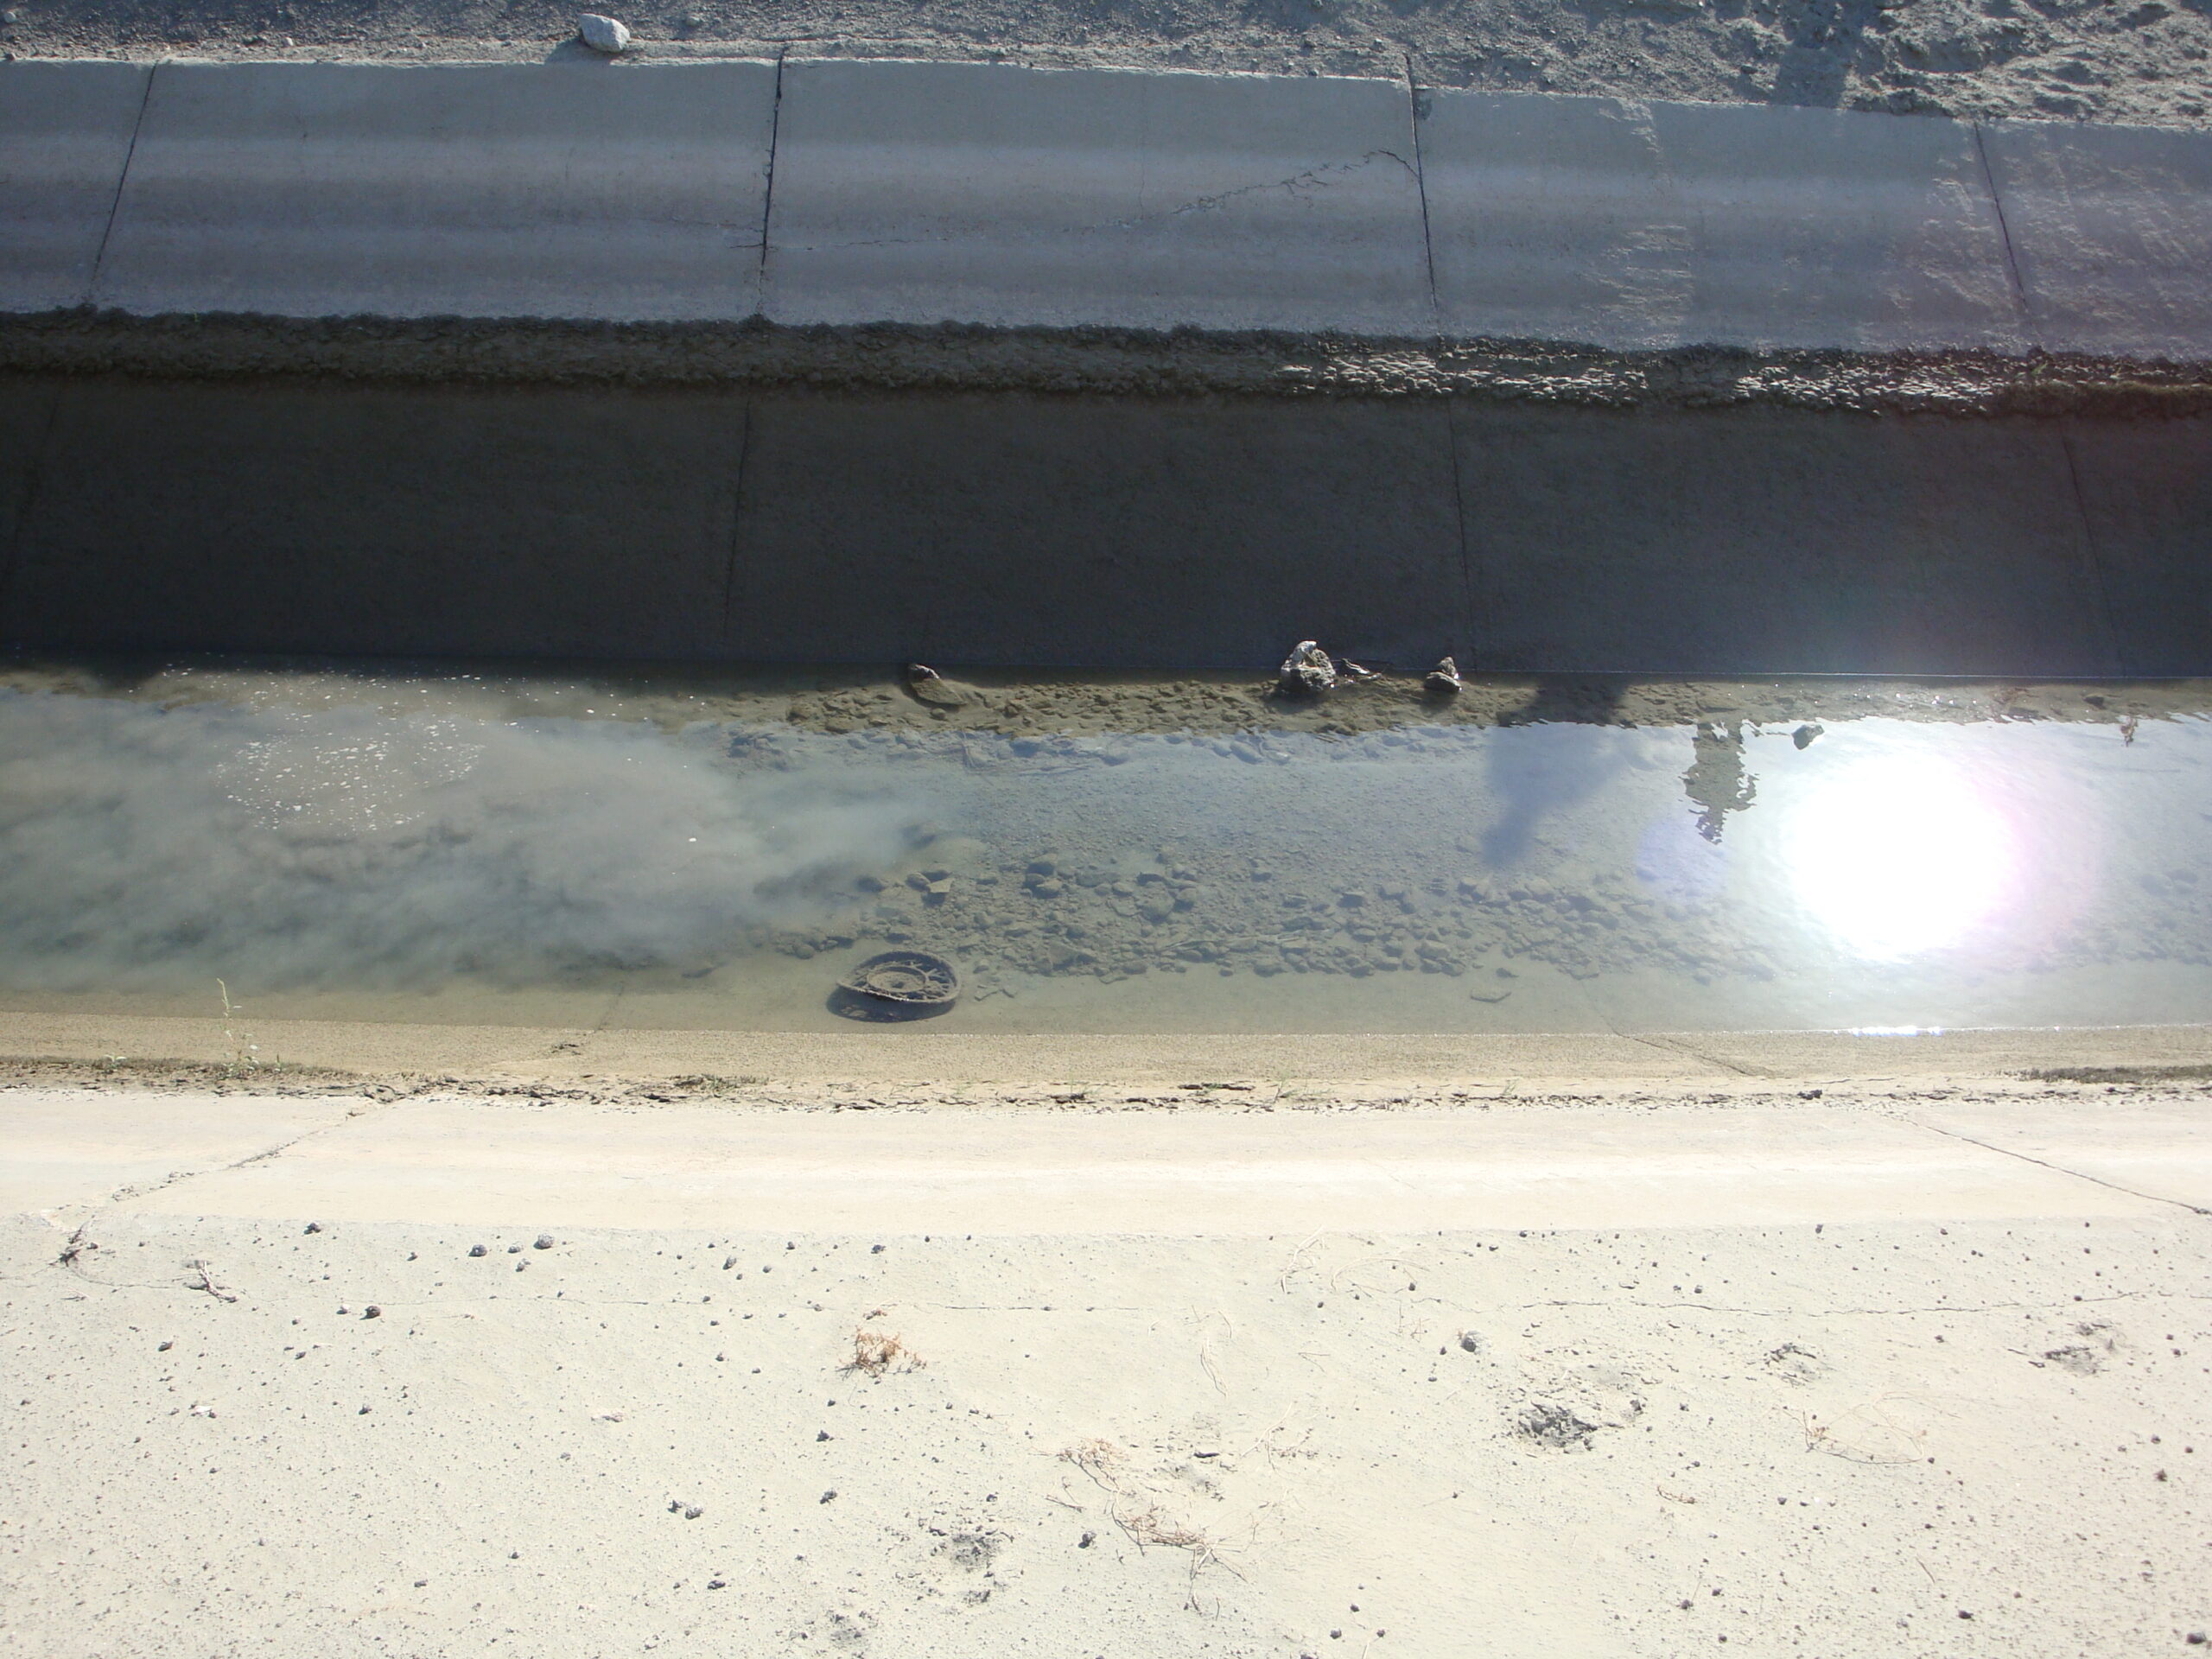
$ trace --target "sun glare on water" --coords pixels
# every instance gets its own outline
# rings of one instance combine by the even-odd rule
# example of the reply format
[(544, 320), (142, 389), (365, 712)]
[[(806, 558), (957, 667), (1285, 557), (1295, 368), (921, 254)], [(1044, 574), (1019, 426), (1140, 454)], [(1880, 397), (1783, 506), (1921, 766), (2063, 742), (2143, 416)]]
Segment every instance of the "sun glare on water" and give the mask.
[(2019, 836), (2001, 807), (1976, 788), (1970, 775), (1929, 759), (1899, 756), (1863, 760), (1825, 784), (1798, 806), (1787, 843), (1791, 880), (1800, 901), (1845, 946), (1871, 959), (1897, 960), (1966, 944), (2015, 899), (2021, 852)]

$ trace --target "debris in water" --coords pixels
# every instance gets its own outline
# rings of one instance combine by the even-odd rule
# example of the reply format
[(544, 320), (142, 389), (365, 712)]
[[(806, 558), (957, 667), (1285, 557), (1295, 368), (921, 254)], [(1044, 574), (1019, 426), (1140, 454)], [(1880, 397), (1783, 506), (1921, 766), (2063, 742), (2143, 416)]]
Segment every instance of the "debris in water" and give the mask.
[(1280, 690), (1292, 695), (1318, 695), (1333, 688), (1337, 683), (1337, 671), (1328, 654), (1321, 650), (1316, 640), (1300, 640), (1283, 663), (1279, 672)]
[(869, 998), (912, 1007), (948, 1006), (958, 997), (960, 988), (956, 969), (944, 959), (919, 950), (893, 950), (867, 959), (840, 982), (842, 989)]
[(1424, 687), (1431, 695), (1443, 696), (1456, 696), (1463, 688), (1464, 683), (1452, 656), (1446, 655), (1425, 676)]
[(578, 20), (578, 33), (586, 46), (597, 52), (609, 55), (620, 54), (627, 48), (632, 36), (626, 26), (616, 19), (597, 14), (585, 13)]
[(1824, 728), (1816, 721), (1800, 725), (1792, 734), (1792, 740), (1795, 746), (1800, 751), (1806, 749), (1817, 738), (1824, 734)]

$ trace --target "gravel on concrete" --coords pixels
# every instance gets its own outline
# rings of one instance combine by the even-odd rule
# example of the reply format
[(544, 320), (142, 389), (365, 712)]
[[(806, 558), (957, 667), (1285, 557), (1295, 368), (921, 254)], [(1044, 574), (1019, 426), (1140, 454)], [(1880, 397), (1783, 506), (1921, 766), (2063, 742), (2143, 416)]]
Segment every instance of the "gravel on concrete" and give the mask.
[[(1105, 65), (1289, 75), (1327, 73), (1413, 78), (1419, 85), (1843, 108), (1974, 117), (2202, 126), (2209, 121), (2205, 64), (2212, 50), (2212, 13), (2195, 0), (974, 0), (928, 6), (893, 0), (656, 0), (623, 10), (633, 56), (792, 55), (965, 59), (1045, 65)], [(589, 52), (576, 36), (577, 10), (538, 0), (498, 7), (444, 0), (337, 0), (309, 6), (276, 0), (16, 0), (0, 32), (0, 50), (27, 56), (532, 60)]]

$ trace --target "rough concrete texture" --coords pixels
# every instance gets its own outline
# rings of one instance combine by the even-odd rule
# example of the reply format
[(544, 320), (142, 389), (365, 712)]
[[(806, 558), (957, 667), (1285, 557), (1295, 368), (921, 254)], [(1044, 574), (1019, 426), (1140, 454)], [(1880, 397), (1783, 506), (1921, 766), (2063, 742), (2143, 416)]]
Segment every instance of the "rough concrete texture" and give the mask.
[(976, 65), (792, 63), (784, 72), (765, 311), (775, 321), (1071, 324), (1411, 334), (1433, 326), (1421, 198), (1405, 89), (1372, 79), (1288, 80), (1086, 72), (1038, 73)]
[(760, 64), (733, 64), (625, 74), (591, 67), (439, 67), (405, 75), (367, 66), (163, 65), (156, 70), (91, 300), (136, 311), (251, 311), (296, 316), (470, 315), (629, 319), (745, 316), (754, 310), (775, 71)]
[[(656, 57), (793, 51), (812, 56), (979, 58), (1078, 66), (1118, 65), (1302, 75), (1311, 71), (1401, 78), (1409, 64), (1421, 85), (1999, 117), (2203, 125), (2208, 113), (2204, 65), (2212, 48), (2212, 19), (2189, 0), (2120, 4), (2051, 0), (2026, 10), (2009, 0), (1740, 0), (1656, 5), (1623, 0), (1272, 0), (1256, 6), (1233, 0), (963, 0), (956, 4), (870, 0), (645, 0), (621, 9), (637, 55)], [(372, 57), (414, 62), (442, 57), (537, 59), (575, 52), (576, 8), (536, 0), (494, 8), (437, 0), (13, 0), (0, 48), (41, 56)]]
[(2086, 130), (2062, 134), (2049, 129), (2003, 127), (1983, 134), (1993, 179), (2006, 205), (2006, 221), (2037, 343), (2140, 357), (2183, 358), (2200, 354), (2212, 327), (2212, 149), (2186, 142), (2183, 135), (2141, 130)]
[[(13, 457), (18, 499), (5, 630), (13, 644), (86, 647), (1055, 664), (1252, 668), (1319, 627), (1345, 652), (1419, 669), (1451, 649), (1465, 667), (1718, 674), (1822, 671), (2063, 675), (2212, 670), (2195, 615), (2207, 422), (1867, 420), (1765, 409), (1638, 412), (1337, 399), (1300, 402), (395, 387), (29, 379), (5, 384), (10, 421), (47, 435), (41, 452)], [(117, 493), (105, 458), (130, 453), (134, 487)]]
[[(2178, 1653), (2203, 1628), (2208, 1331), (2202, 1296), (2204, 1102), (2190, 1089), (2035, 1102), (2009, 1091), (1868, 1102), (1598, 1100), (1344, 1121), (1294, 1114), (821, 1116), (765, 1124), (744, 1110), (346, 1100), (238, 1103), (4, 1096), (17, 1217), (4, 1228), (7, 1630), (25, 1650), (67, 1658), (235, 1652), (530, 1652), (1171, 1653), (1665, 1656), (1787, 1644), (1839, 1656)], [(1365, 1160), (1311, 1155), (1371, 1137), (1483, 1147), (1519, 1192), (1470, 1198), (1441, 1230), (1359, 1227)], [(783, 1141), (829, 1201), (802, 1226), (769, 1232), (728, 1158), (747, 1140)], [(1236, 1181), (1208, 1153), (1255, 1141), (1299, 1227), (1211, 1227), (1189, 1211)], [(1120, 1229), (1116, 1185), (1185, 1191), (1154, 1220)], [(957, 1150), (949, 1167), (884, 1154), (937, 1130)], [(161, 1119), (199, 1107), (207, 1130), (181, 1136)], [(1450, 1176), (1397, 1168), (1432, 1203)], [(1790, 1164), (1809, 1146), (1838, 1154), (1824, 1172)]]
[(105, 239), (150, 73), (146, 67), (116, 64), (10, 64), (0, 76), (0, 310), (30, 312), (81, 305), (89, 298), (94, 270)]
[[(1891, 349), (1936, 346), (2019, 350), (2025, 342), (1999, 213), (1968, 124), (1906, 122), (1827, 111), (1782, 111), (1441, 92), (1425, 97), (1420, 137), (1443, 333), (1552, 339), (1639, 349), (1713, 342), (1761, 346)], [(2126, 273), (2107, 270), (2103, 286), (2117, 287)], [(2052, 346), (2077, 344), (2056, 329)]]
[[(153, 70), (136, 133), (113, 157), (118, 186), (89, 287), (63, 295), (35, 252), (14, 302), (30, 310), (79, 299), (137, 314), (534, 317), (813, 322), (1085, 326), (1580, 340), (1616, 350), (1718, 344), (1789, 348), (2052, 350), (2197, 358), (2207, 352), (2201, 236), (2212, 134), (2037, 134), (2005, 155), (2024, 187), (2021, 270), (2006, 249), (2005, 182), (1986, 166), (1978, 128), (1860, 114), (1449, 93), (1372, 80), (1050, 72), (964, 64), (794, 62), (627, 67), (591, 65), (442, 67), (165, 64)], [(23, 217), (43, 225), (64, 211), (80, 264), (96, 188), (62, 192), (30, 180)], [(52, 121), (48, 66), (4, 66), (28, 86), (22, 122)], [(73, 147), (64, 168), (82, 179), (86, 150)], [(112, 109), (93, 124), (114, 152)], [(2031, 337), (2020, 294), (2037, 298)]]

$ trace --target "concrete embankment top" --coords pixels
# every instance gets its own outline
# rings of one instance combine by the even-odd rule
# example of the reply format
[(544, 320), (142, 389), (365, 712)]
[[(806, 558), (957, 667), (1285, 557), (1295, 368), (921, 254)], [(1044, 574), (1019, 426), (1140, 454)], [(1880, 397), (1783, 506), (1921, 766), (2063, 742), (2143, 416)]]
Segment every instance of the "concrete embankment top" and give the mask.
[(0, 311), (92, 306), (137, 313), (811, 322), (978, 323), (1548, 339), (1637, 350), (1704, 344), (1886, 351), (1957, 347), (2201, 359), (2212, 341), (2212, 133), (1956, 122), (1783, 107), (1636, 104), (1605, 99), (1421, 91), (1385, 80), (1237, 78), (909, 62), (385, 67), (307, 64), (0, 64)]

